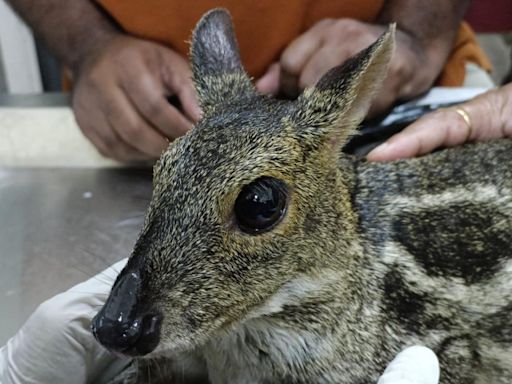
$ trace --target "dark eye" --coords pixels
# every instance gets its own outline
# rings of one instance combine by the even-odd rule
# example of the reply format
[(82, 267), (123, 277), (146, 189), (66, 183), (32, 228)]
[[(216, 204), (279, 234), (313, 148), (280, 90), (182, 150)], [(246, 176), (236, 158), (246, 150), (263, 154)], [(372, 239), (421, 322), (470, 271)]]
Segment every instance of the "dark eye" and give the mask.
[(265, 232), (271, 229), (280, 222), (286, 210), (287, 200), (287, 190), (286, 186), (282, 181), (269, 177), (262, 177), (247, 185), (242, 189), (235, 202), (234, 211), (238, 226), (244, 232), (251, 234), (257, 234)]

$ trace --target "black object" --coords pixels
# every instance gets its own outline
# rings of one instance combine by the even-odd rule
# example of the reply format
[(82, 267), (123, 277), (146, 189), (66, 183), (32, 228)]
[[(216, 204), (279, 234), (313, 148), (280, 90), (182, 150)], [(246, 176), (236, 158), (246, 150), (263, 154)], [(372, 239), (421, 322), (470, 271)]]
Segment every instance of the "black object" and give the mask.
[(395, 107), (390, 114), (364, 122), (361, 126), (357, 135), (353, 136), (349, 142), (344, 146), (344, 152), (358, 156), (364, 156), (372, 149), (393, 135), (399, 132), (412, 123), (424, 115), (435, 110), (452, 106), (459, 102), (453, 102), (451, 103), (439, 103), (423, 105), (411, 105), (405, 104)]

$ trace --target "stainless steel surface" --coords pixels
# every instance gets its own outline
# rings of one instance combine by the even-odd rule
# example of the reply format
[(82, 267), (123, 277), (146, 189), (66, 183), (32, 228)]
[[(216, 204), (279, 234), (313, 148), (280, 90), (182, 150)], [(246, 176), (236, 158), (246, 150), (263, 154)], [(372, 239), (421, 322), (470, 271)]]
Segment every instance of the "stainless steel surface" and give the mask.
[(112, 263), (129, 255), (143, 221), (144, 214), (151, 195), (151, 170), (115, 169), (16, 169), (0, 168), (0, 346), (20, 327), (31, 312), (44, 300), (96, 274)]
[(70, 106), (70, 96), (68, 93), (56, 92), (47, 92), (49, 93), (35, 94), (24, 94), (20, 95), (4, 94), (0, 94), (0, 107), (55, 107)]

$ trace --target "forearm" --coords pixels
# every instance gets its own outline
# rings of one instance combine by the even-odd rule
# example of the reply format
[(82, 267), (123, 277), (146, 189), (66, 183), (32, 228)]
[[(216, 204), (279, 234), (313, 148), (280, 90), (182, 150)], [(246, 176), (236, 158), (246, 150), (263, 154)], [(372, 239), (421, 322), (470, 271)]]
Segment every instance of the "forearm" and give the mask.
[(426, 2), (423, 0), (390, 0), (386, 1), (380, 14), (377, 21), (384, 23), (396, 22), (398, 27), (403, 31), (415, 38), (426, 48), (434, 45), (438, 45), (446, 50), (451, 48), (461, 21), (470, 2), (469, 0), (433, 0)]
[(39, 0), (35, 2), (31, 0), (7, 0), (11, 5), (30, 26), (56, 56), (62, 62), (75, 73), (79, 70), (80, 66), (106, 42), (120, 32), (111, 20), (99, 10), (91, 0)]
[(399, 30), (403, 32), (408, 39), (409, 49), (416, 52), (416, 56), (422, 60), (421, 65), (423, 69), (416, 74), (414, 81), (419, 82), (419, 88), (428, 88), (439, 74), (451, 52), (461, 21), (470, 2), (469, 0), (434, 0), (427, 2), (423, 0), (386, 0), (377, 22), (385, 24), (395, 22)]

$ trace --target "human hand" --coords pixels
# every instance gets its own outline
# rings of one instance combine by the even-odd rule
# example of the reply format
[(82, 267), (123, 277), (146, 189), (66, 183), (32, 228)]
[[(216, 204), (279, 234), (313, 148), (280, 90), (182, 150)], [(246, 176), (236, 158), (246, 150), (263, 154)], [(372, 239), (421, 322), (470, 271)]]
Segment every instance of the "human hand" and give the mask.
[(423, 117), (392, 137), (369, 153), (366, 158), (370, 161), (387, 161), (423, 155), (441, 147), (450, 147), (460, 145), (470, 141), (482, 141), (505, 137), (512, 137), (512, 83), (487, 92), (467, 102), (457, 106), (438, 110)]
[(388, 366), (376, 384), (438, 384), (440, 372), (439, 365), (436, 355), (428, 348), (421, 346), (414, 346), (406, 349), (398, 354), (392, 362)]
[(17, 333), (0, 351), (0, 384), (42, 384), (65, 383), (71, 384), (96, 383), (105, 383), (114, 377), (129, 364), (130, 360), (118, 358), (111, 354), (95, 340), (90, 329), (91, 319), (104, 303), (117, 276), (126, 263), (124, 259), (85, 282), (77, 285), (69, 290), (54, 297), (41, 304)]
[[(191, 127), (192, 123), (198, 120), (201, 114), (192, 82), (192, 75), (188, 62), (176, 52), (159, 44), (124, 35), (117, 35), (110, 39), (91, 57), (74, 70), (75, 86), (73, 93), (72, 104), (77, 122), (84, 134), (98, 149), (101, 154), (122, 161), (140, 161), (156, 159), (168, 145), (168, 141), (185, 134)], [(181, 105), (181, 111), (168, 102), (168, 96), (177, 96)]]
[[(265, 94), (273, 94), (282, 93), (289, 97), (296, 97), (303, 88), (314, 85), (325, 72), (332, 68), (341, 64), (374, 42), (387, 29), (387, 25), (370, 24), (351, 19), (325, 19), (319, 22), (291, 43), (283, 52), (279, 62), (270, 66), (266, 74), (261, 77), (256, 84), (259, 91)], [(397, 28), (396, 35), (396, 45), (386, 78), (380, 92), (373, 101), (369, 115), (374, 115), (382, 112), (389, 108), (396, 100), (411, 98), (427, 90), (436, 78), (444, 62), (425, 66), (425, 54), (415, 38)]]

